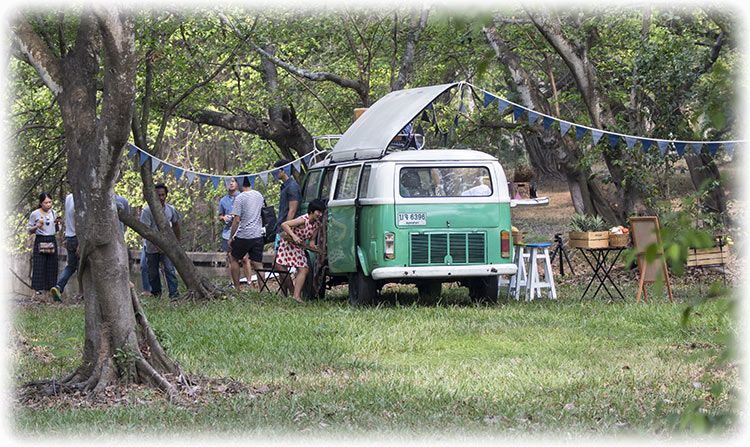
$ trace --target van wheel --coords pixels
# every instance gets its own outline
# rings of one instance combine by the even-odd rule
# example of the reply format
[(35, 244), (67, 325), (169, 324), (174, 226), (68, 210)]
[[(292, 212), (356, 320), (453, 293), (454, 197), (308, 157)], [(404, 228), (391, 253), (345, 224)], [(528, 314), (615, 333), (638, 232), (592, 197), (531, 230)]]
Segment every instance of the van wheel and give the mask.
[(371, 276), (365, 276), (361, 269), (358, 269), (357, 272), (349, 274), (349, 282), (348, 286), (349, 290), (349, 301), (351, 306), (356, 307), (368, 305), (372, 303), (377, 293), (376, 283)]
[(442, 288), (442, 283), (439, 281), (424, 281), (417, 283), (417, 287), (420, 301), (431, 302), (437, 301), (441, 294)]
[(470, 298), (474, 302), (483, 302), (496, 303), (498, 298), (499, 293), (498, 276), (488, 276), (484, 277), (479, 277), (471, 278), (467, 281), (468, 285)]

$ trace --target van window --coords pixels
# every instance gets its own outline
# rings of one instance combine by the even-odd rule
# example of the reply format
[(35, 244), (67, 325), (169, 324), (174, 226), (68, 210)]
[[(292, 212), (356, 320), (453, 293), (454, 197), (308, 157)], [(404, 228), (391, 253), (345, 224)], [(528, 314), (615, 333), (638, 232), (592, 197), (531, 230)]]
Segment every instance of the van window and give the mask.
[(317, 195), (321, 177), (322, 170), (318, 170), (316, 171), (310, 172), (305, 180), (303, 187), (302, 203), (308, 203), (312, 200), (318, 197)]
[(359, 195), (360, 198), (365, 198), (369, 197), (368, 192), (369, 188), (369, 184), (371, 169), (371, 165), (365, 165), (363, 168), (362, 173), (360, 178)]
[(458, 167), (442, 166), (431, 167), (427, 166), (419, 167), (405, 167), (400, 170), (399, 181), (399, 189), (401, 197), (435, 197), (439, 196), (452, 197), (472, 196), (486, 197), (493, 195), (492, 184), (489, 169), (482, 166), (470, 167), (462, 166)]
[(333, 173), (335, 169), (329, 168), (324, 171), (321, 182), (322, 184), (320, 193), (319, 198), (324, 200), (328, 200), (329, 198)]
[(362, 165), (356, 165), (354, 166), (346, 167), (340, 169), (337, 179), (336, 190), (334, 196), (334, 200), (347, 199), (352, 199), (356, 197), (357, 188), (361, 166)]

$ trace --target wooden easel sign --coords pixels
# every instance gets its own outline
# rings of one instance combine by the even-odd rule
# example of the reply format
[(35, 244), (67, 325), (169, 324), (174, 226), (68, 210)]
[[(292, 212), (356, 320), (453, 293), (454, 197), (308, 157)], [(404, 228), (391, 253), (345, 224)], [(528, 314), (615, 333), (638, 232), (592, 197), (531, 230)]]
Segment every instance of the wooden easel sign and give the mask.
[(659, 249), (656, 258), (646, 263), (645, 254), (648, 247), (653, 244), (661, 244), (660, 232), (658, 220), (657, 216), (647, 216), (645, 217), (630, 217), (630, 223), (633, 245), (636, 250), (639, 270), (639, 285), (637, 297), (639, 303), (642, 292), (645, 300), (647, 297), (645, 283), (655, 283), (661, 274), (665, 281), (670, 302), (673, 302), (673, 299), (666, 260), (662, 249)]

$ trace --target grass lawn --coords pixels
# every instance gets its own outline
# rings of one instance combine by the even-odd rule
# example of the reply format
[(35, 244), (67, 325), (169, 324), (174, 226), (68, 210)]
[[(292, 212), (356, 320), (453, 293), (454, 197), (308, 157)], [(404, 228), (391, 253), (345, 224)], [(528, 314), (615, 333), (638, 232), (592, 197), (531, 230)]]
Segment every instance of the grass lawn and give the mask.
[[(10, 426), (18, 436), (139, 434), (200, 436), (215, 433), (230, 436), (416, 437), (637, 436), (672, 438), (679, 432), (676, 416), (701, 400), (709, 417), (733, 412), (738, 378), (735, 365), (715, 362), (717, 353), (729, 345), (737, 330), (727, 299), (713, 299), (692, 308), (688, 325), (681, 325), (687, 299), (700, 293), (691, 286), (677, 287), (680, 303), (654, 297), (647, 303), (633, 303), (635, 287), (624, 289), (631, 302), (607, 302), (602, 299), (578, 301), (580, 285), (560, 284), (560, 300), (539, 299), (532, 302), (501, 301), (498, 305), (471, 305), (465, 289), (445, 286), (440, 304), (419, 305), (415, 289), (402, 285), (387, 290), (379, 307), (352, 310), (346, 302), (346, 288), (333, 291), (326, 300), (298, 304), (276, 295), (251, 293), (215, 302), (170, 304), (166, 301), (144, 300), (145, 311), (167, 351), (196, 382), (184, 402), (170, 403), (152, 389), (133, 386), (116, 390), (106, 400), (89, 402), (67, 397), (13, 403)], [(83, 306), (18, 305), (13, 319), (12, 376), (15, 383), (65, 376), (77, 366), (83, 337)], [(738, 428), (731, 424), (715, 433), (732, 433)]]

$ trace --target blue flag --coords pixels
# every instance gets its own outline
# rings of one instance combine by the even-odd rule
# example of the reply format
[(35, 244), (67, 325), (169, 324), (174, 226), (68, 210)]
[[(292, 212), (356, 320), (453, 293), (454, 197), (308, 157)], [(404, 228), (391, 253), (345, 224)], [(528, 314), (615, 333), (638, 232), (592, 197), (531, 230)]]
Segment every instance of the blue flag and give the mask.
[(510, 104), (506, 101), (500, 98), (498, 98), (498, 113), (501, 114), (502, 114), (509, 105)]
[(175, 180), (178, 181), (179, 181), (181, 177), (184, 172), (184, 170), (176, 167), (174, 169)]
[(484, 92), (484, 107), (486, 107), (488, 106), (498, 98), (485, 91)]
[(640, 139), (640, 141), (642, 145), (644, 154), (647, 153), (648, 153), (649, 149), (653, 143), (653, 140), (645, 139)]
[(619, 141), (620, 137), (619, 135), (613, 134), (608, 134), (608, 138), (610, 143), (611, 148), (614, 148)]
[(674, 142), (674, 145), (677, 152), (679, 157), (681, 157), (687, 144), (688, 143), (682, 142)]
[(598, 144), (599, 141), (603, 135), (603, 132), (599, 130), (592, 130), (591, 132), (593, 139), (594, 145)]
[(693, 149), (694, 153), (697, 155), (699, 155), (702, 149), (703, 145), (703, 143), (701, 142), (694, 142), (690, 144)]
[(626, 142), (628, 149), (628, 150), (632, 150), (632, 149), (637, 141), (637, 139), (632, 137), (625, 137)]
[(577, 126), (574, 126), (576, 131), (577, 140), (580, 140), (586, 134), (587, 130), (586, 128)]
[(712, 157), (715, 157), (718, 150), (720, 144), (718, 143), (708, 143), (707, 146), (709, 149), (710, 153)]
[(150, 157), (148, 154), (143, 151), (140, 151), (140, 166), (142, 167), (144, 164)]
[(560, 124), (561, 136), (564, 136), (572, 125), (571, 123), (564, 121), (560, 121), (559, 124)]
[(514, 105), (513, 108), (513, 118), (514, 122), (518, 120), (522, 115), (524, 111), (524, 109), (519, 106)]
[(669, 144), (669, 141), (663, 140), (657, 140), (657, 144), (659, 148), (661, 154), (663, 157)]
[(546, 116), (542, 118), (544, 119), (543, 120), (544, 130), (547, 131), (555, 121), (554, 119)]
[(529, 126), (533, 126), (537, 120), (540, 116), (539, 114), (530, 110), (528, 111), (529, 125)]

